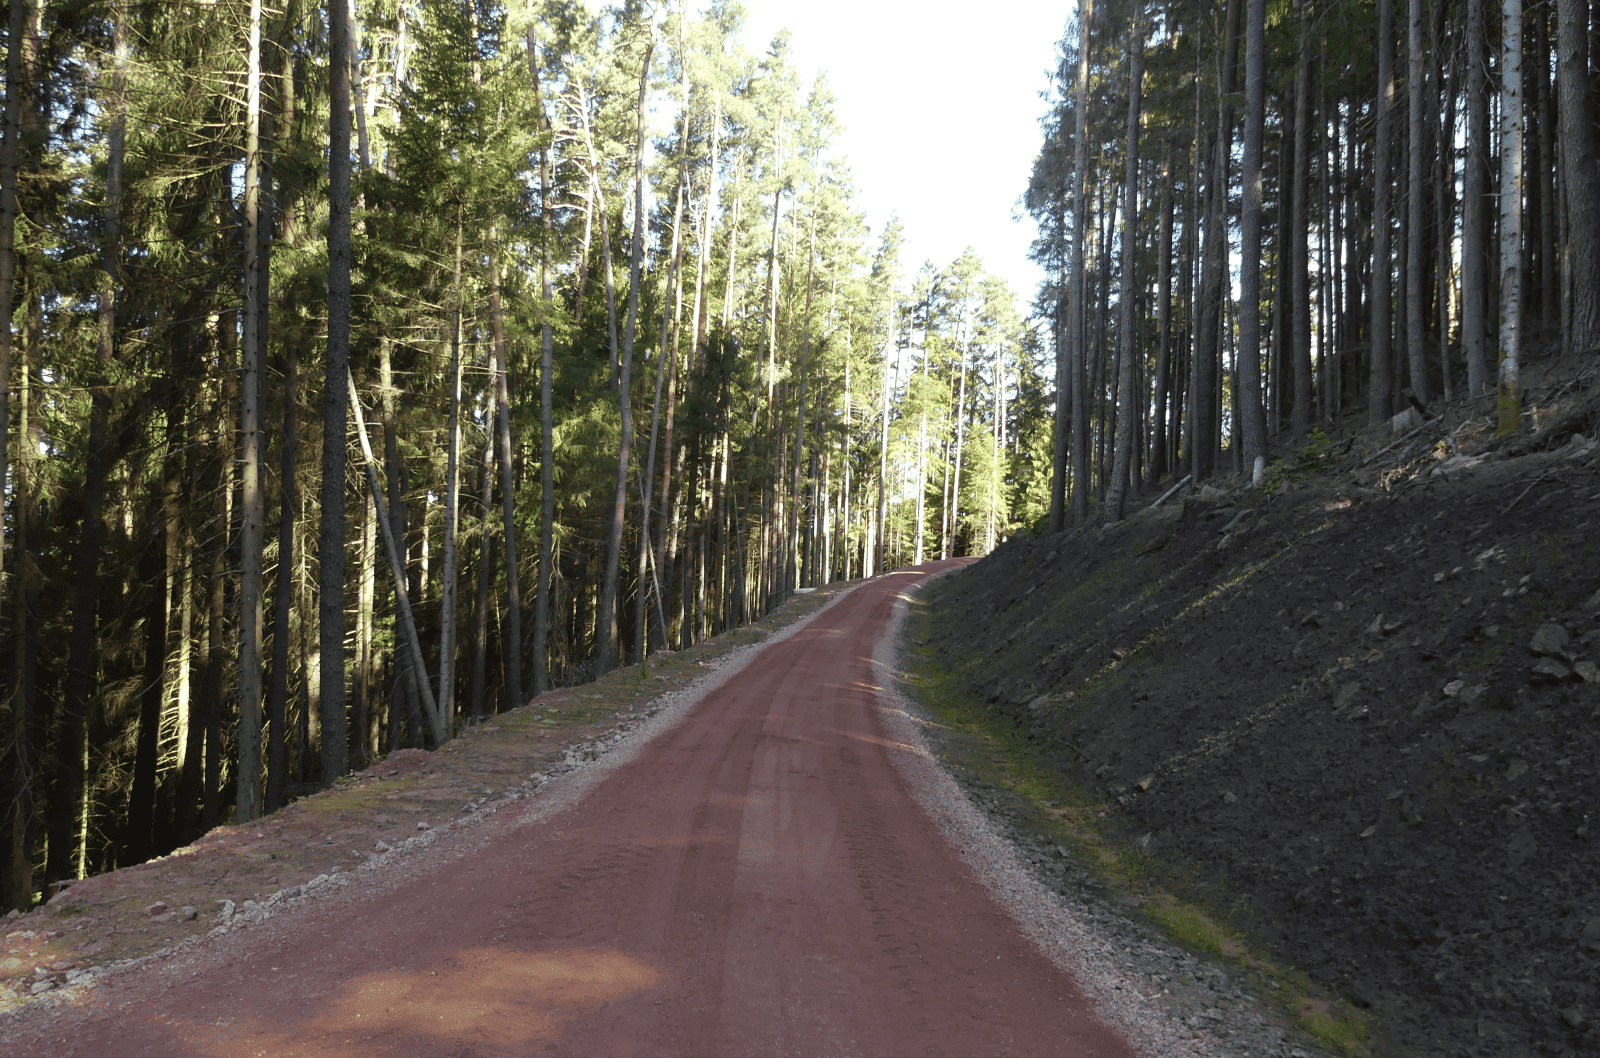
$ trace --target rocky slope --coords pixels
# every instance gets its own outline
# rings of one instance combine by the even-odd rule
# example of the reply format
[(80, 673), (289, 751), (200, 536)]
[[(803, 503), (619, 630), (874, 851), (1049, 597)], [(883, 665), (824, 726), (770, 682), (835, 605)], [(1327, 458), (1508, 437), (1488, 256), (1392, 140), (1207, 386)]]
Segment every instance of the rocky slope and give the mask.
[(1380, 1052), (1421, 1055), (1579, 1055), (1600, 1053), (1600, 579), (1600, 445), (1582, 435), (1591, 415), (1551, 413), (1534, 436), (1492, 442), (1485, 420), (1430, 426), (1388, 451), (1316, 450), (1317, 468), (1277, 469), (1263, 489), (1207, 487), (1115, 523), (1018, 541), (930, 588), (930, 648), (944, 654), (966, 690), (1021, 725), (1054, 763), (1121, 807), (1124, 835), (1159, 861), (1166, 881), (1216, 907), (1278, 958), (1310, 972), (1374, 1014)]

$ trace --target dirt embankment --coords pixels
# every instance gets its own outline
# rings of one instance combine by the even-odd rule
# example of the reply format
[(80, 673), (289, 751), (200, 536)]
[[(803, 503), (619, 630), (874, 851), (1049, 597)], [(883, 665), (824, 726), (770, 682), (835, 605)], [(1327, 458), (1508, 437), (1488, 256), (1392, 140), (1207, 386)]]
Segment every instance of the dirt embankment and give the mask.
[(1352, 454), (1317, 476), (1279, 473), (1264, 491), (1208, 489), (1117, 524), (1016, 541), (929, 589), (932, 650), (943, 652), (967, 690), (1026, 729), (1062, 770), (1089, 782), (1122, 808), (1125, 838), (1154, 855), (1169, 884), (1210, 903), (1278, 958), (1313, 973), (1373, 1014), (1382, 1053), (1441, 1055), (1580, 1055), (1600, 1053), (1600, 554), (1600, 447), (1568, 426), (1560, 448), (1518, 456), (1455, 431), (1459, 448), (1405, 445), (1374, 460)]

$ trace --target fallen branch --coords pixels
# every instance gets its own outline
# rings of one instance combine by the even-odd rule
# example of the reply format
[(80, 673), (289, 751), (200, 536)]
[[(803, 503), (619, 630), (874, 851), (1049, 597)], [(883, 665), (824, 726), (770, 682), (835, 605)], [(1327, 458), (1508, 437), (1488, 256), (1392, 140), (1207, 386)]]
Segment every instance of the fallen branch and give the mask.
[(1149, 509), (1153, 510), (1159, 507), (1168, 499), (1190, 482), (1192, 475), (1185, 475), (1185, 477), (1172, 487), (1152, 504)]
[(1547, 469), (1536, 478), (1509, 504), (1499, 512), (1504, 516), (1517, 506), (1535, 487), (1551, 476), (1552, 471)]
[(1406, 442), (1431, 426), (1435, 425), (1440, 421), (1436, 419), (1424, 422), (1404, 435), (1398, 438), (1382, 449), (1365, 458), (1357, 465), (1358, 469), (1366, 466), (1393, 449)]

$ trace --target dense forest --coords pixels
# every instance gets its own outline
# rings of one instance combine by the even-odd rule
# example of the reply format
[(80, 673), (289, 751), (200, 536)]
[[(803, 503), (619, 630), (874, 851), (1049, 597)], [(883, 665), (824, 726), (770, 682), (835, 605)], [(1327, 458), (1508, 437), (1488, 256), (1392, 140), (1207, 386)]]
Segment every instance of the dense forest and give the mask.
[(1344, 430), (1498, 390), (1502, 429), (1521, 421), (1520, 364), (1548, 353), (1592, 358), (1600, 344), (1600, 217), (1587, 5), (1449, 0), (1327, 0), (1082, 0), (1064, 28), (1033, 175), (1017, 174), (1047, 279), (1037, 292), (1012, 292), (974, 255), (905, 269), (897, 222), (872, 232), (857, 209), (826, 79), (803, 85), (784, 34), (752, 53), (739, 4), (461, 0), (304, 3), (9, 0), (0, 188), (0, 477), (5, 487), (0, 543), (0, 903), (28, 907), (58, 882), (165, 854), (219, 824), (253, 819), (402, 747), (433, 748), (489, 714), (757, 618), (798, 589), (934, 558), (985, 553), (1010, 535), (1123, 514), (1131, 495), (1223, 474), (1250, 475)]
[(588, 7), (570, 0), (504, 6), (491, 0), (309, 4), (14, 1), (9, 8), (0, 235), (0, 425), (6, 437), (0, 647), (3, 904), (26, 908), (62, 881), (164, 855), (220, 823), (248, 821), (401, 747), (433, 748), (486, 715), (757, 618), (799, 588), (936, 556), (985, 550), (1044, 512), (1050, 427), (1039, 345), (1007, 289), (972, 255), (902, 276), (896, 223), (874, 235), (855, 208), (826, 81), (802, 85), (783, 34), (752, 55), (737, 4)]
[(1041, 229), (1034, 253), (1051, 276), (1036, 305), (1057, 357), (1052, 393), (1063, 392), (1054, 439), (1050, 526), (1058, 529), (1102, 501), (1120, 518), (1129, 491), (1164, 478), (1258, 473), (1258, 463), (1321, 443), (1342, 423), (1387, 426), (1393, 417), (1498, 390), (1499, 428), (1510, 432), (1523, 418), (1520, 366), (1545, 354), (1593, 359), (1600, 346), (1600, 175), (1596, 162), (1590, 9), (1586, 2), (1236, 0), (1219, 3), (1080, 0), (1051, 81), (1051, 109), (1025, 202)]

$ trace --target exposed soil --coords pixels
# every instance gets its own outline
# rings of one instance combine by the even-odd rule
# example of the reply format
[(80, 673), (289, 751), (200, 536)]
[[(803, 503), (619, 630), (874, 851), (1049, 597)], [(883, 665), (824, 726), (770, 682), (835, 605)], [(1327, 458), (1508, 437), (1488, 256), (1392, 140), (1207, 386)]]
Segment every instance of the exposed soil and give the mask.
[(354, 868), (389, 846), (401, 847), (410, 838), (482, 809), (529, 785), (530, 773), (544, 778), (565, 771), (655, 711), (657, 699), (687, 687), (733, 651), (813, 613), (847, 584), (796, 596), (755, 626), (733, 630), (680, 652), (654, 654), (647, 665), (623, 668), (592, 684), (554, 690), (471, 729), (436, 751), (399, 750), (367, 769), (250, 825), (217, 827), (193, 845), (147, 863), (76, 882), (30, 913), (6, 916), (0, 957), (0, 1014), (60, 987), (86, 980), (100, 970), (201, 938), (237, 913), (245, 914)]
[(1378, 1053), (1468, 1056), (1600, 1054), (1600, 630), (1600, 446), (1590, 440), (1594, 403), (1573, 383), (1548, 389), (1539, 432), (1494, 442), (1483, 406), (1423, 432), (1385, 452), (1377, 441), (1315, 453), (1322, 467), (1277, 467), (1263, 490), (1206, 487), (1116, 523), (1010, 542), (991, 556), (929, 588), (928, 650), (941, 655), (967, 691), (1026, 731), (1060, 771), (1089, 783), (1121, 811), (1111, 827), (1158, 861), (1164, 882), (1218, 910), (1282, 962), (1305, 969), (1372, 1014)]

